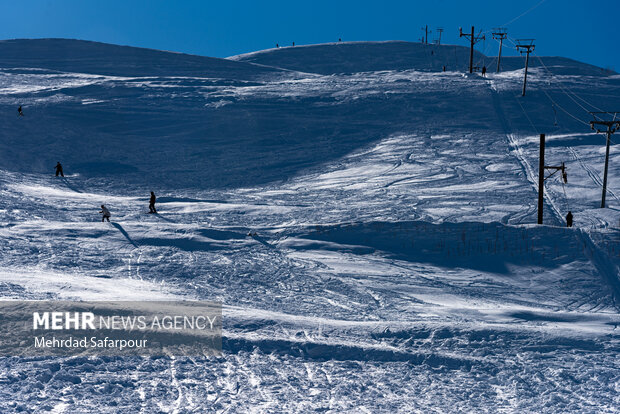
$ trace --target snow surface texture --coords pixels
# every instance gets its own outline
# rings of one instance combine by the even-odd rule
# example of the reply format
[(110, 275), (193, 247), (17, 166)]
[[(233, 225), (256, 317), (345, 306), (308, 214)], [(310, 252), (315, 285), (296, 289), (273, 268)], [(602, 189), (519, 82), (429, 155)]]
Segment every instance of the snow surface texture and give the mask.
[[(0, 281), (3, 299), (204, 299), (224, 302), (224, 352), (222, 358), (0, 358), (0, 412), (108, 413), (209, 412), (617, 412), (620, 405), (619, 280), (620, 158), (612, 144), (607, 209), (599, 209), (605, 138), (589, 131), (587, 110), (620, 108), (620, 77), (614, 73), (563, 58), (532, 58), (527, 97), (521, 98), (522, 59), (507, 58), (504, 72), (495, 75), (492, 59), (477, 53), (476, 59), (489, 67), (488, 78), (464, 73), (468, 50), (457, 46), (433, 46), (401, 42), (345, 43), (269, 50), (223, 60), (70, 40), (18, 40), (0, 42), (1, 159), (0, 194)], [(547, 165), (567, 164), (569, 183), (564, 187), (556, 175), (546, 183), (545, 226), (535, 226), (539, 132), (547, 133)], [(146, 215), (150, 190), (157, 194), (159, 215)], [(112, 211), (112, 223), (101, 223), (97, 211), (102, 202)], [(563, 228), (563, 217), (570, 208), (575, 216), (575, 228)], [(64, 164), (66, 179), (51, 176), (57, 160)], [(25, 117), (17, 117), (17, 105), (23, 105)]]

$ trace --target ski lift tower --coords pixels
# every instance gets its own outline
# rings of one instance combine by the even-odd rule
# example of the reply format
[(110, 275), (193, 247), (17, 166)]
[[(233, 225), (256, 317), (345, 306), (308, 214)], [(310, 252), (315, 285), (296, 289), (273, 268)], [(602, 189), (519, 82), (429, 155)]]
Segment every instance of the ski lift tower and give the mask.
[[(605, 208), (606, 204), (605, 204), (607, 188), (608, 167), (611, 135), (620, 128), (620, 120), (615, 120), (620, 112), (619, 110), (614, 112), (590, 112), (595, 119), (596, 120), (590, 121), (591, 129), (596, 131), (598, 133), (606, 133), (606, 154), (604, 170), (603, 187), (602, 193), (601, 208)], [(602, 118), (606, 116), (609, 118), (613, 114), (613, 120), (603, 120)], [(606, 130), (599, 129), (598, 126), (602, 126), (606, 127)]]
[(477, 35), (475, 35), (474, 26), (471, 26), (471, 33), (463, 33), (462, 28), (459, 28), (459, 37), (465, 37), (470, 40), (470, 52), (469, 69), (469, 73), (473, 73), (473, 59), (474, 45), (481, 40), (485, 40), (485, 35), (480, 33)]
[(502, 52), (503, 40), (507, 38), (507, 30), (504, 28), (494, 28), (492, 34), (493, 39), (499, 40), (500, 42), (498, 56), (497, 69), (497, 73), (501, 72), (500, 71), (500, 64)]
[(529, 54), (535, 49), (535, 45), (533, 43), (535, 39), (518, 39), (517, 50), (519, 50), (520, 54), (526, 53), (526, 58), (524, 76), (523, 88), (522, 92), (522, 96), (525, 96), (526, 90), (527, 74), (528, 70), (529, 58)]
[(444, 28), (440, 27), (435, 30), (439, 33), (439, 36), (436, 42), (439, 45), (441, 45), (441, 41), (442, 33), (444, 30)]

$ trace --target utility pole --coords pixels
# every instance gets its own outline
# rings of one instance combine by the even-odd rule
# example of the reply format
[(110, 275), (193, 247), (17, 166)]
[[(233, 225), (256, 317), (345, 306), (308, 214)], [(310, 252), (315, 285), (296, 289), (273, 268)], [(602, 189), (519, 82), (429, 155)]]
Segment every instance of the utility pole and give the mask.
[(441, 41), (442, 33), (444, 30), (444, 28), (437, 28), (436, 30), (439, 34), (438, 43), (437, 41), (438, 45), (441, 45)]
[[(545, 134), (540, 134), (540, 144), (539, 167), (538, 203), (538, 221), (537, 219), (538, 224), (543, 224), (543, 214), (544, 192), (544, 182), (549, 178), (559, 171), (562, 171), (562, 178), (565, 184), (567, 181), (567, 176), (565, 164), (563, 163), (559, 166), (545, 166)], [(549, 176), (545, 177), (545, 170), (554, 170)]]
[(495, 28), (493, 34), (492, 32), (493, 39), (499, 40), (500, 42), (498, 57), (497, 68), (497, 73), (501, 72), (500, 71), (500, 64), (502, 52), (503, 40), (507, 38), (507, 30), (504, 28)]
[(473, 73), (473, 58), (474, 46), (477, 42), (481, 40), (485, 40), (485, 35), (480, 35), (480, 33), (477, 37), (474, 33), (474, 26), (472, 26), (471, 29), (471, 34), (467, 34), (462, 32), (462, 28), (459, 28), (460, 37), (465, 37), (469, 39), (470, 39), (470, 56), (469, 69), (469, 73)]
[(529, 54), (535, 49), (535, 45), (533, 43), (534, 39), (518, 39), (517, 49), (519, 50), (520, 54), (523, 54), (525, 48), (526, 58), (523, 88), (522, 92), (522, 96), (525, 96), (526, 90), (527, 74), (528, 70), (529, 58)]
[[(616, 120), (616, 117), (620, 112), (591, 112), (595, 120), (590, 122), (591, 128), (598, 133), (606, 133), (606, 153), (604, 170), (603, 187), (602, 193), (601, 208), (605, 208), (606, 200), (608, 169), (611, 135), (620, 128), (620, 120)], [(614, 115), (612, 121), (605, 121), (598, 118), (597, 114), (601, 114)], [(596, 128), (595, 125), (599, 125), (607, 127), (605, 131)]]

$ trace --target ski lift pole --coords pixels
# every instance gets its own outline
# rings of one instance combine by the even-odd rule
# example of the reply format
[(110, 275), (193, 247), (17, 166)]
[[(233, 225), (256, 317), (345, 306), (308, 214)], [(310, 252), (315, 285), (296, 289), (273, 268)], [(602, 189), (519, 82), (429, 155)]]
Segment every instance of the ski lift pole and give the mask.
[[(556, 174), (560, 170), (561, 174), (563, 185), (567, 183), (567, 175), (564, 161), (560, 166), (546, 166), (544, 157), (545, 149), (545, 134), (540, 134), (540, 145), (539, 168), (539, 176), (538, 199), (538, 224), (543, 224), (543, 216), (544, 194), (544, 182), (549, 178)], [(545, 170), (554, 170), (551, 174), (545, 177)]]
[(538, 200), (538, 224), (543, 224), (543, 214), (544, 192), (544, 165), (545, 143), (545, 134), (540, 134), (540, 145), (539, 168), (539, 177)]
[(529, 54), (535, 49), (535, 45), (533, 43), (534, 39), (521, 39), (516, 41), (520, 44), (517, 44), (517, 48), (521, 54), (526, 53), (526, 58), (524, 74), (523, 88), (522, 92), (522, 96), (525, 96), (526, 90), (527, 77), (529, 61)]
[(464, 37), (470, 39), (470, 50), (469, 69), (469, 73), (473, 73), (473, 63), (474, 45), (481, 40), (485, 40), (485, 35), (475, 35), (474, 26), (471, 26), (471, 34), (463, 33), (461, 28), (459, 28), (459, 37)]
[[(601, 202), (601, 208), (605, 208), (606, 204), (607, 181), (608, 175), (609, 156), (610, 148), (611, 136), (614, 132), (620, 128), (620, 121), (615, 120), (616, 116), (618, 112), (614, 112), (614, 120), (610, 121), (605, 121), (598, 119), (590, 122), (591, 128), (598, 133), (606, 132), (606, 153), (604, 171), (603, 186)], [(610, 114), (613, 112), (591, 112), (594, 117), (597, 118), (597, 114)], [(605, 126), (606, 130), (604, 131), (594, 127), (599, 125)]]

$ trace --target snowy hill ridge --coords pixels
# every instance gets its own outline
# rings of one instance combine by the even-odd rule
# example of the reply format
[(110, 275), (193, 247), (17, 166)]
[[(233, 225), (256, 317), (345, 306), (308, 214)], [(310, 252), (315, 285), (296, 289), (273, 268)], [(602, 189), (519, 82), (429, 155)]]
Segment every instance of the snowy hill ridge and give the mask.
[[(441, 45), (416, 43), (401, 41), (366, 42), (342, 42), (312, 45), (289, 46), (248, 53), (230, 57), (231, 60), (255, 63), (294, 70), (323, 74), (348, 73), (387, 70), (404, 70), (411, 69), (433, 71), (442, 71), (444, 67), (449, 71), (467, 71), (469, 63), (469, 47), (458, 45)], [(614, 72), (574, 60), (561, 57), (543, 57), (543, 61), (548, 66), (558, 66), (553, 73), (558, 71), (606, 76)], [(474, 54), (474, 66), (481, 68), (485, 64), (489, 71), (494, 71), (497, 64), (496, 57), (487, 56), (475, 49)], [(524, 68), (524, 58), (505, 56), (502, 59), (502, 70), (509, 71)], [(540, 67), (541, 63), (535, 59), (531, 59), (531, 67)]]
[(17, 39), (0, 41), (0, 68), (42, 68), (57, 71), (118, 76), (197, 76), (230, 79), (250, 79), (262, 74), (272, 73), (278, 70), (240, 62), (234, 62), (229, 60), (188, 54), (97, 42), (71, 39)]

